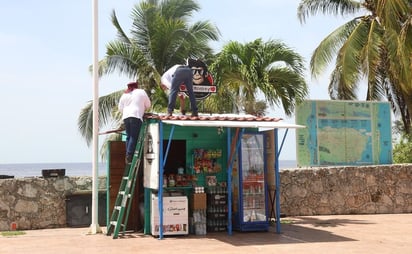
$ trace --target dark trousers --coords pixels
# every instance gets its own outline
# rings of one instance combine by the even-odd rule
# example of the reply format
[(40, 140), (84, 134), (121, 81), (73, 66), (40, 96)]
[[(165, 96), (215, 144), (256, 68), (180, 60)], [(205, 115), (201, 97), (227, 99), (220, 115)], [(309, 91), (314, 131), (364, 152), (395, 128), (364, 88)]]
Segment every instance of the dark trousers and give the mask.
[(185, 85), (188, 92), (192, 113), (197, 113), (198, 111), (196, 100), (193, 90), (193, 77), (192, 70), (187, 66), (181, 66), (176, 69), (176, 70), (172, 79), (171, 86), (171, 90), (169, 95), (168, 110), (169, 113), (172, 113), (174, 109), (176, 103), (176, 99), (179, 91), (179, 87), (182, 83)]
[(131, 156), (134, 154), (136, 147), (139, 134), (142, 123), (143, 122), (139, 119), (134, 117), (131, 117), (124, 119), (125, 130), (127, 135), (126, 140), (126, 154), (127, 156)]

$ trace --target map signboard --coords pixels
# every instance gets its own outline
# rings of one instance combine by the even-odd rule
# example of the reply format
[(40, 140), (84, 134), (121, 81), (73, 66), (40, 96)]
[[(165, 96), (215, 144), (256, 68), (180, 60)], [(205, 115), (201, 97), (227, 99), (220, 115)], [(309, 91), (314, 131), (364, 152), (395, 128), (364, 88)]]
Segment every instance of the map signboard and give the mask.
[(297, 148), (297, 163), (299, 167), (306, 166), (356, 165), (365, 165), (388, 164), (392, 163), (391, 115), (390, 104), (386, 102), (346, 101), (324, 101), (308, 100), (299, 105), (296, 110), (296, 124), (305, 125), (306, 128), (296, 130)]

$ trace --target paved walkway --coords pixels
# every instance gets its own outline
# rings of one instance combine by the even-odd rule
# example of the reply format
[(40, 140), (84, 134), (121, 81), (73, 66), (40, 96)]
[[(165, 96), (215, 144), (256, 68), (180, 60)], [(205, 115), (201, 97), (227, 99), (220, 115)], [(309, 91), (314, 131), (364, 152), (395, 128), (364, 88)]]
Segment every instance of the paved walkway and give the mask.
[(282, 234), (276, 234), (273, 227), (269, 232), (257, 232), (249, 233), (235, 232), (231, 237), (225, 233), (214, 233), (201, 236), (197, 235), (166, 237), (162, 240), (135, 232), (117, 239), (102, 234), (88, 235), (89, 228), (67, 228), (36, 230), (28, 230), (25, 235), (10, 237), (0, 236), (0, 254), (6, 254), (10, 253), (17, 254), (23, 253), (38, 254), (74, 253), (101, 254), (130, 253), (164, 253), (173, 254), (206, 253), (210, 254), (237, 253), (269, 253), (280, 254), (285, 253), (326, 254), (344, 253), (381, 254), (385, 253), (408, 254), (412, 253), (412, 214), (392, 214), (388, 215), (354, 215), (299, 217), (282, 218)]

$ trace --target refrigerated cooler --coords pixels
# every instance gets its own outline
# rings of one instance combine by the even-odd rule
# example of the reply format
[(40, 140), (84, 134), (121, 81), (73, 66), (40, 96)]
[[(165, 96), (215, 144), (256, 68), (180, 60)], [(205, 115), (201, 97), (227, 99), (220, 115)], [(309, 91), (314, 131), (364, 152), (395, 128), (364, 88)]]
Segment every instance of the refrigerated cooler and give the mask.
[[(163, 197), (163, 235), (187, 235), (189, 231), (188, 218), (188, 200), (187, 196), (172, 196), (168, 197)], [(152, 209), (151, 216), (151, 229), (152, 235), (159, 236), (159, 210), (158, 205), (159, 201), (157, 196), (153, 194), (152, 196), (151, 205)]]
[(267, 170), (265, 156), (265, 135), (261, 133), (242, 133), (240, 139), (240, 146), (237, 153), (237, 163), (235, 163), (232, 173), (233, 211), (233, 229), (241, 231), (266, 231), (269, 229), (267, 184), (266, 174)]

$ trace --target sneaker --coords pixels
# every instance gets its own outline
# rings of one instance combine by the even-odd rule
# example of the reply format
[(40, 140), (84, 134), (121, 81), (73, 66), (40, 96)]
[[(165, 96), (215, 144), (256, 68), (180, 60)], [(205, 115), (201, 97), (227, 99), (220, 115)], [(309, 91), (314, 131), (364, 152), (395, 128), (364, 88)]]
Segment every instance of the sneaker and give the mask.
[(186, 115), (186, 111), (184, 110), (182, 110), (181, 113), (182, 115)]
[(172, 116), (172, 112), (168, 112), (167, 115), (168, 116)]

